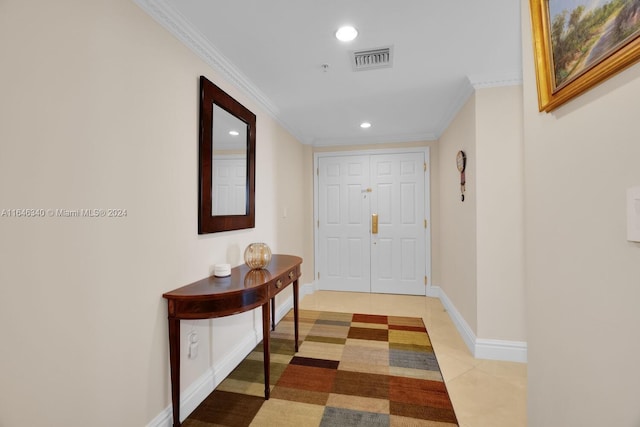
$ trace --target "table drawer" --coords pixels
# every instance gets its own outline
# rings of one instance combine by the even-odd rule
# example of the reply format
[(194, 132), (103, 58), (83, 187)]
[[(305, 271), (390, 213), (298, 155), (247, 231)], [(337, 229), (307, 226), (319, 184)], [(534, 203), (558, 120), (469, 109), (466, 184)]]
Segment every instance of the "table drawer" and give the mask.
[(292, 269), (272, 280), (269, 287), (269, 292), (271, 296), (275, 295), (287, 287), (288, 285), (297, 280), (300, 275), (299, 268), (292, 268)]

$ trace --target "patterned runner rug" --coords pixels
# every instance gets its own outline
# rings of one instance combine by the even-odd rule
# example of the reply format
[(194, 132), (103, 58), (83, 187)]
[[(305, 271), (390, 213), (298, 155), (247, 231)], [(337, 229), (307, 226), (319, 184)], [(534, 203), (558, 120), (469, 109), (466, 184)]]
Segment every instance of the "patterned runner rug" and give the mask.
[(442, 377), (427, 331), (421, 318), (326, 312), (300, 310), (299, 326), (300, 338), (299, 352), (294, 355), (293, 312), (289, 312), (281, 321), (271, 335), (271, 398), (264, 401), (262, 343), (258, 345), (245, 359), (183, 423), (183, 427), (227, 426), (231, 427), (254, 426), (294, 427), (405, 426), (458, 427), (456, 416)]

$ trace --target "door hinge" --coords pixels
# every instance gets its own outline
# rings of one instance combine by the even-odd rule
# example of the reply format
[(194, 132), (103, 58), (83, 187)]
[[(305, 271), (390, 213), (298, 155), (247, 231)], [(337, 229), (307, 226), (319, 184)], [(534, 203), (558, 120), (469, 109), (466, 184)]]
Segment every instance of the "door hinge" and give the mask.
[(424, 170), (426, 173), (427, 169), (427, 164), (428, 163), (424, 162)]
[(317, 176), (319, 176), (319, 168), (317, 168)]
[(425, 287), (428, 283), (428, 278), (425, 274), (424, 279), (424, 281)]
[(425, 229), (429, 226), (428, 225), (427, 219), (424, 219), (424, 227)]
[(317, 220), (317, 228), (319, 228), (319, 220)]
[(317, 273), (317, 278), (320, 279), (320, 272)]

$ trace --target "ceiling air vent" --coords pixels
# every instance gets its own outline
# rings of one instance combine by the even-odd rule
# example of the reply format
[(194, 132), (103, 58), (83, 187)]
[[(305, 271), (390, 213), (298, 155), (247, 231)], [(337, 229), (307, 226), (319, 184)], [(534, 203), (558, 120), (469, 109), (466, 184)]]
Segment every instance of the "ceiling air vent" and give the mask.
[(357, 51), (352, 52), (352, 66), (354, 71), (367, 70), (381, 68), (387, 68), (392, 66), (393, 54), (392, 46), (386, 47)]

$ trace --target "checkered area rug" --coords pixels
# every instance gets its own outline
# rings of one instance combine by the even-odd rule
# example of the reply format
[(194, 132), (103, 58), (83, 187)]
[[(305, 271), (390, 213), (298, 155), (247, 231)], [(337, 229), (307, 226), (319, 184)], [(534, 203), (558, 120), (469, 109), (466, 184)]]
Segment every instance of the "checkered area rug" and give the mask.
[(300, 310), (299, 324), (300, 340), (299, 353), (294, 353), (293, 312), (288, 313), (271, 334), (271, 398), (264, 401), (262, 342), (253, 351), (183, 423), (185, 427), (225, 426), (232, 427), (250, 426), (335, 427), (360, 426), (412, 426), (447, 427), (458, 426), (456, 416), (442, 377), (426, 328), (421, 318), (310, 311)]

